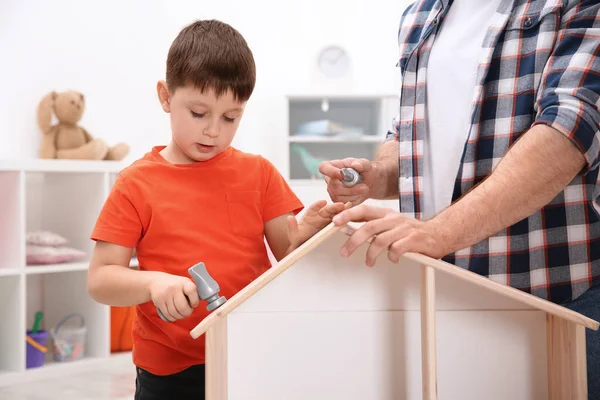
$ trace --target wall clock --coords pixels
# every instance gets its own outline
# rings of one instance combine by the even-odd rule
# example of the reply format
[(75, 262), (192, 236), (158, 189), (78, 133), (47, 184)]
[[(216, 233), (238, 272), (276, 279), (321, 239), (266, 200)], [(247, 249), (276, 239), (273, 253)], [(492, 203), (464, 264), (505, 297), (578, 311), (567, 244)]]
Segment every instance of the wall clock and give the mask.
[(350, 68), (350, 58), (347, 52), (342, 48), (338, 46), (328, 46), (321, 51), (318, 57), (318, 68), (324, 75), (330, 78), (340, 78), (347, 74)]

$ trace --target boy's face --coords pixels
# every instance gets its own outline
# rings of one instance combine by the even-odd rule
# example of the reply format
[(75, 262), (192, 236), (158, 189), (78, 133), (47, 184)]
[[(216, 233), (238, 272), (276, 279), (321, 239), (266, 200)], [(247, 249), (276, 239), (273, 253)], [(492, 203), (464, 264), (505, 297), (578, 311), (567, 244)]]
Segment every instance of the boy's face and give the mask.
[(159, 98), (162, 107), (165, 112), (170, 113), (173, 147), (169, 153), (176, 163), (189, 163), (209, 160), (229, 147), (234, 137), (244, 110), (245, 102), (236, 101), (232, 92), (228, 91), (217, 98), (213, 89), (202, 92), (191, 85), (177, 88), (173, 94), (169, 92), (165, 81), (160, 81), (157, 86)]

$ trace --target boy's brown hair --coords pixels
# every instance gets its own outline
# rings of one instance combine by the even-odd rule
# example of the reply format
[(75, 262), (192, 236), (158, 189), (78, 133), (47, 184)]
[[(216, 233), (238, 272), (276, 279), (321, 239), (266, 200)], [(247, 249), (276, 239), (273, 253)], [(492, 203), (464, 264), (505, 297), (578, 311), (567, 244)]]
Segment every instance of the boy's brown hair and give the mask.
[(246, 42), (239, 32), (229, 25), (218, 20), (199, 20), (187, 26), (181, 31), (173, 42), (169, 50), (167, 59), (166, 82), (168, 87), (171, 92), (190, 83), (202, 91), (213, 89), (217, 97), (231, 89), (237, 101), (248, 101), (254, 89), (256, 78), (256, 69), (253, 55)]

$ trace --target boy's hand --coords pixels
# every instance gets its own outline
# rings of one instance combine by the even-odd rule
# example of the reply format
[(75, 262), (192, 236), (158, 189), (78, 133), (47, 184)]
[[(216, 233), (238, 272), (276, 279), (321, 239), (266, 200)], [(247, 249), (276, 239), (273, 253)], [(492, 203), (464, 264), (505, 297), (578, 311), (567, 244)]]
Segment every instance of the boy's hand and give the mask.
[(288, 254), (313, 236), (329, 224), (330, 224), (334, 216), (346, 209), (352, 207), (351, 203), (346, 203), (338, 202), (329, 204), (324, 200), (320, 200), (309, 206), (299, 222), (295, 216), (288, 216), (288, 228), (290, 244)]
[(156, 307), (158, 307), (162, 313), (168, 320), (172, 322), (179, 319), (182, 319), (192, 314), (193, 309), (199, 305), (200, 300), (198, 295), (196, 286), (192, 280), (186, 277), (164, 273), (160, 273), (157, 278), (152, 280), (149, 287), (151, 298)]

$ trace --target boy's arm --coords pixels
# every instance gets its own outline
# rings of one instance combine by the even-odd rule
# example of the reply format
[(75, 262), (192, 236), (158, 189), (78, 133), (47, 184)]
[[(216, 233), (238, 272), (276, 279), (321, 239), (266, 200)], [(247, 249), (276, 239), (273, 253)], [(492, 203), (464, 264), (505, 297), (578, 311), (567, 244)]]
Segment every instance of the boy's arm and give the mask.
[(192, 280), (187, 277), (178, 276), (156, 271), (137, 271), (129, 268), (129, 262), (134, 249), (102, 241), (97, 241), (92, 257), (88, 274), (88, 291), (93, 299), (104, 304), (114, 306), (132, 306), (152, 301), (169, 321), (185, 318), (191, 314), (194, 308), (198, 306), (199, 300), (196, 287)]
[(294, 214), (290, 212), (271, 219), (265, 223), (264, 228), (265, 237), (273, 254), (277, 261), (279, 261), (287, 255), (291, 243), (289, 238), (288, 217), (295, 218)]
[(334, 216), (345, 209), (350, 207), (351, 203), (337, 203), (327, 204), (326, 200), (322, 200), (312, 204), (298, 222), (293, 213), (287, 213), (274, 218), (265, 223), (265, 236), (272, 252), (278, 262), (329, 224)]
[(92, 256), (88, 273), (88, 291), (93, 299), (101, 303), (113, 306), (129, 306), (144, 303), (151, 300), (150, 287), (151, 282), (159, 273), (148, 271), (138, 271), (129, 268), (129, 263), (132, 255), (133, 249), (102, 241), (97, 241)]

